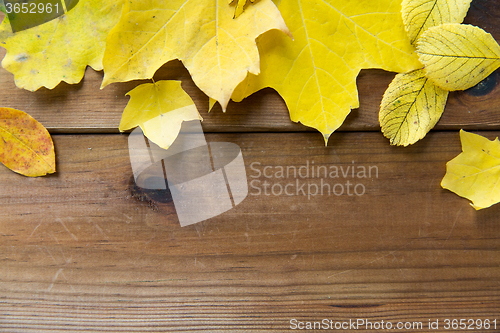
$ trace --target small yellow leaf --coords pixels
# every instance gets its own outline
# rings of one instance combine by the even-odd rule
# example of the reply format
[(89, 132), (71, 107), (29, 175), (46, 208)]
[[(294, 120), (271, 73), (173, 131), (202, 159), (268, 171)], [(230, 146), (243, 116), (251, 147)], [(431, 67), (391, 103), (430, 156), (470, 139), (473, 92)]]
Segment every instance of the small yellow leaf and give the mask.
[[(237, 1), (237, 4), (234, 15), (234, 18), (236, 18), (243, 13), (244, 9), (244, 7), (246, 4), (248, 0), (231, 0), (228, 2), (231, 4)], [(252, 4), (255, 0), (249, 0)]]
[(118, 20), (123, 0), (80, 0), (77, 5), (63, 16), (38, 26), (12, 34), (10, 25), (6, 16), (0, 27), (0, 45), (7, 49), (7, 53), (1, 65), (15, 76), (15, 82), (18, 87), (33, 91), (43, 87), (52, 89), (62, 81), (72, 84), (80, 82), (88, 65), (97, 70), (102, 70), (102, 59), (104, 51), (106, 37), (108, 33)]
[(418, 37), (426, 30), (432, 27), (445, 23), (462, 23), (470, 6), (471, 0), (403, 0), (402, 5), (402, 15), (405, 26), (412, 44), (414, 44)]
[(53, 143), (50, 135), (43, 125), (24, 112), (10, 108), (0, 108), (0, 162), (13, 171), (29, 177), (36, 177), (55, 172), (55, 156)]
[(326, 0), (322, 1), (297, 0), (280, 1), (278, 6), (294, 37), (293, 41), (282, 33), (274, 30), (259, 37), (258, 42), (261, 58), (261, 74), (257, 76), (250, 74), (237, 88), (232, 96), (233, 100), (238, 101), (265, 87), (272, 87), (283, 97), (289, 110), (291, 120), (315, 128), (323, 134), (326, 143), (332, 132), (341, 126), (351, 110), (359, 107), (356, 79), (362, 68), (381, 68), (389, 71), (408, 72), (422, 67), (416, 56), (405, 31), (401, 16), (401, 2), (391, 0), (365, 1)]
[(460, 135), (462, 146), (462, 153), (452, 160), (447, 163), (447, 172), (441, 183), (442, 187), (472, 201), (474, 209), (481, 209), (489, 207), (500, 202), (500, 142), (497, 137), (493, 142), (479, 135), (460, 130)]
[(500, 66), (500, 47), (491, 35), (475, 26), (450, 23), (431, 28), (425, 31), (417, 42), (417, 51), (421, 62), (425, 65), (424, 69), (428, 78), (441, 88), (447, 90), (464, 90), (474, 86), (484, 79)]
[(210, 112), (213, 108), (217, 102), (217, 101), (209, 97), (209, 107), (208, 111)]
[(126, 94), (131, 98), (123, 113), (119, 127), (120, 131), (125, 131), (140, 126), (146, 137), (159, 146), (166, 149), (173, 143), (179, 132), (183, 121), (197, 120), (202, 120), (193, 101), (186, 92), (182, 89), (180, 81), (157, 81), (159, 82), (142, 84)]
[(398, 74), (389, 86), (384, 95), (381, 105), (379, 116), (379, 120), (383, 134), (389, 139), (393, 145), (401, 145), (406, 146), (414, 143), (421, 139), (433, 128), (440, 118), (444, 110), (448, 95), (448, 91), (443, 90), (436, 86), (426, 78), (423, 70), (417, 70), (406, 74)]
[(131, 0), (126, 2), (120, 21), (112, 30), (108, 37), (104, 59), (104, 68), (105, 74), (102, 87), (114, 82), (121, 82), (136, 79), (151, 78), (157, 69), (170, 60), (180, 59), (187, 68), (197, 86), (210, 97), (218, 101), (225, 110), (234, 89), (246, 76), (249, 72), (256, 74), (260, 72), (259, 54), (256, 42), (256, 38), (270, 29), (278, 29), (289, 32), (279, 11), (271, 0), (261, 0), (246, 9), (246, 14), (233, 20), (233, 10), (226, 0), (155, 0), (149, 1)]

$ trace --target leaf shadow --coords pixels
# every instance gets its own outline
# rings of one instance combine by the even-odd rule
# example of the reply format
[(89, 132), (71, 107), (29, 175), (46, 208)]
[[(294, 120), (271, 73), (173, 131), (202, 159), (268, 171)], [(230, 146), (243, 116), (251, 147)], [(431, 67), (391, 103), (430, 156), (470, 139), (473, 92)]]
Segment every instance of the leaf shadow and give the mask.
[(477, 224), (480, 225), (493, 227), (494, 225), (500, 232), (500, 204), (496, 204), (490, 207), (476, 211), (475, 212), (476, 217), (475, 219)]
[(77, 93), (81, 90), (84, 84), (83, 79), (77, 84), (70, 84), (63, 82), (59, 83), (54, 89), (50, 89), (43, 87), (33, 92), (27, 92), (33, 95), (35, 100), (37, 104), (43, 105), (47, 105), (64, 102), (68, 99), (68, 95)]
[(500, 204), (496, 204), (488, 208), (476, 211), (471, 207), (470, 208), (473, 212), (473, 220), (477, 229), (485, 239), (500, 239)]

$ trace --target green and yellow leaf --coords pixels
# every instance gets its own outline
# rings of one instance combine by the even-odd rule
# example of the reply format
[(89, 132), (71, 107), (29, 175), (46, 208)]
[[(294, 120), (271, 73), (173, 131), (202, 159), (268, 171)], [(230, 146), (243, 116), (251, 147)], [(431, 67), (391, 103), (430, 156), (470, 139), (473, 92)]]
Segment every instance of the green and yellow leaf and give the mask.
[(279, 29), (288, 33), (288, 29), (285, 24), (279, 11), (271, 0), (262, 0), (246, 8), (246, 13), (237, 19), (233, 19), (233, 7), (228, 5), (227, 0), (172, 0), (168, 1), (158, 0), (148, 1), (132, 0), (127, 2), (120, 20), (108, 37), (104, 61), (105, 76), (101, 87), (114, 82), (151, 78), (157, 69), (165, 63), (174, 59), (180, 59), (189, 71), (195, 84), (210, 97), (218, 101), (224, 111), (234, 89), (249, 73), (258, 74), (260, 70), (256, 38), (270, 29)]
[(425, 31), (417, 42), (417, 51), (421, 62), (425, 65), (424, 69), (428, 78), (441, 88), (447, 90), (464, 90), (473, 87), (484, 79), (500, 66), (500, 47), (492, 36), (480, 28), (468, 25), (450, 23), (431, 28)]
[(398, 145), (407, 146), (416, 142), (424, 137), (436, 124), (440, 118), (444, 110), (448, 95), (448, 91), (443, 90), (436, 86), (426, 78), (423, 70), (417, 70), (406, 74), (398, 74), (389, 86), (384, 95), (381, 105), (379, 116), (379, 120), (383, 134), (388, 138), (393, 145)]
[(159, 82), (142, 84), (126, 94), (130, 96), (130, 100), (123, 112), (119, 128), (122, 132), (140, 126), (147, 138), (159, 146), (166, 149), (170, 146), (178, 135), (183, 121), (198, 120), (202, 120), (193, 101), (189, 96), (181, 87), (181, 81), (157, 81)]
[(407, 31), (412, 44), (413, 44), (424, 31), (432, 27), (447, 23), (462, 23), (468, 11), (472, 0), (403, 0), (402, 5), (402, 15), (406, 30)]
[(10, 108), (0, 108), (0, 162), (13, 171), (26, 176), (33, 177), (43, 176), (56, 171), (54, 146), (50, 135), (43, 125), (24, 112)]
[(447, 172), (441, 183), (442, 187), (472, 201), (473, 207), (478, 210), (492, 206), (500, 201), (500, 142), (498, 138), (493, 141), (476, 134), (466, 132), (461, 130), (460, 135), (462, 146), (462, 153), (452, 160), (447, 163)]
[(362, 68), (380, 68), (391, 71), (406, 72), (422, 67), (415, 55), (402, 22), (400, 2), (391, 0), (369, 1), (328, 0), (322, 1), (288, 0), (280, 2), (278, 6), (294, 37), (293, 41), (277, 31), (272, 31), (260, 37), (258, 41), (261, 58), (261, 75), (251, 75), (237, 88), (232, 98), (238, 101), (265, 87), (272, 87), (284, 98), (290, 113), (291, 120), (315, 128), (323, 134), (326, 143), (333, 131), (338, 129), (352, 109), (359, 107), (356, 79)]
[(80, 0), (74, 8), (62, 16), (58, 18), (38, 26), (12, 34), (7, 16), (0, 26), (0, 45), (8, 50), (2, 62), (2, 66), (14, 75), (17, 86), (34, 92), (41, 87), (52, 89), (62, 81), (72, 84), (80, 82), (88, 65), (97, 70), (102, 70), (102, 62), (106, 37), (111, 29), (118, 21), (123, 0)]

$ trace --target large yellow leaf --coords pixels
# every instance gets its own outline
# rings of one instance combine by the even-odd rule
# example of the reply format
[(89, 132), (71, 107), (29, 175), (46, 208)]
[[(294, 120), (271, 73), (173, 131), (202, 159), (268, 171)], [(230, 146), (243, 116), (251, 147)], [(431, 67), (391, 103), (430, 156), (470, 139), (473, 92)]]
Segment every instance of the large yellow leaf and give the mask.
[(390, 139), (391, 144), (407, 146), (416, 142), (421, 139), (433, 128), (440, 118), (444, 110), (448, 95), (448, 91), (443, 90), (436, 86), (426, 78), (423, 70), (417, 70), (406, 74), (398, 74), (389, 86), (384, 95), (381, 105), (379, 119), (384, 136)]
[(189, 96), (181, 87), (181, 81), (157, 81), (159, 82), (142, 84), (126, 94), (132, 97), (124, 110), (119, 128), (121, 132), (140, 126), (146, 136), (152, 141), (162, 148), (166, 149), (173, 143), (179, 132), (183, 121), (195, 120), (197, 119), (202, 120), (193, 101)]
[(403, 0), (402, 5), (402, 15), (404, 23), (412, 44), (413, 44), (422, 33), (429, 28), (435, 26), (445, 23), (461, 23), (465, 17), (470, 6), (471, 0)]
[(180, 59), (189, 71), (196, 85), (210, 97), (218, 101), (225, 110), (234, 88), (245, 78), (248, 72), (259, 74), (259, 55), (255, 39), (263, 33), (271, 29), (278, 29), (289, 32), (278, 10), (271, 0), (261, 0), (246, 9), (245, 14), (233, 20), (234, 7), (229, 5), (227, 0), (152, 0), (147, 2), (136, 0), (127, 1), (122, 17), (108, 37), (104, 60), (105, 75), (102, 86), (115, 82), (137, 79), (151, 78), (157, 69), (165, 63), (174, 59)]
[(0, 162), (12, 170), (23, 175), (33, 177), (41, 176), (55, 172), (55, 156), (53, 143), (49, 133), (40, 123), (24, 112), (10, 108), (0, 108)]
[(342, 124), (351, 109), (359, 107), (359, 103), (355, 79), (362, 68), (382, 68), (390, 71), (405, 72), (422, 67), (418, 61), (403, 26), (400, 2), (391, 0), (367, 1), (327, 0), (288, 0), (279, 2), (279, 8), (294, 37), (294, 41), (274, 30), (262, 36), (258, 41), (261, 58), (261, 72), (259, 76), (250, 75), (237, 89), (233, 95), (233, 99), (238, 101), (265, 87), (271, 87), (278, 91), (287, 104), (292, 120), (317, 129), (325, 136), (325, 143), (331, 134)]
[(464, 90), (474, 86), (484, 79), (500, 66), (500, 47), (491, 35), (480, 28), (468, 25), (450, 23), (427, 29), (417, 41), (417, 52), (420, 57), (420, 61), (424, 64), (427, 77), (440, 87), (447, 90)]
[(96, 70), (102, 70), (102, 59), (104, 51), (106, 36), (118, 20), (123, 0), (80, 0), (77, 5), (63, 16), (38, 26), (12, 34), (7, 16), (0, 27), (0, 45), (7, 49), (7, 53), (1, 65), (10, 72), (14, 74), (16, 85), (21, 88), (34, 91), (42, 87), (52, 89), (62, 81), (72, 84), (80, 82), (83, 77), (87, 64)]
[(479, 135), (466, 132), (461, 129), (460, 134), (463, 152), (451, 161), (447, 163), (447, 172), (441, 183), (442, 187), (470, 200), (473, 202), (473, 206), (477, 209), (487, 208), (494, 204), (500, 202), (500, 142), (498, 139), (491, 141)]

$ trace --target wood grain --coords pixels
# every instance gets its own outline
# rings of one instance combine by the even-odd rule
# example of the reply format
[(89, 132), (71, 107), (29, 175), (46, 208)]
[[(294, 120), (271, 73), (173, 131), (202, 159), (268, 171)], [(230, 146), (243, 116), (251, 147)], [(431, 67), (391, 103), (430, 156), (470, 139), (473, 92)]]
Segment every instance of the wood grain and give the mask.
[[(479, 133), (492, 139), (500, 135), (500, 77), (498, 71), (473, 91), (451, 93), (445, 113), (433, 132), (416, 145), (406, 148), (393, 148), (379, 132), (378, 107), (384, 91), (395, 75), (381, 70), (363, 70), (358, 77), (360, 108), (352, 112), (326, 148), (320, 135), (308, 128), (291, 122), (284, 102), (276, 92), (267, 88), (240, 103), (231, 103), (225, 115), (218, 106), (208, 114), (208, 99), (194, 84), (180, 62), (164, 64), (154, 79), (180, 79), (205, 119), (203, 125), (208, 141), (230, 141), (241, 146), (249, 180), (283, 187), (291, 182), (320, 183), (322, 178), (267, 178), (257, 173), (267, 167), (307, 166), (376, 167), (379, 176), (368, 178), (346, 177), (322, 179), (329, 184), (363, 184), (365, 195), (281, 195), (256, 195), (255, 187), (239, 206), (217, 217), (188, 227), (180, 228), (173, 203), (154, 202), (155, 197), (133, 186), (126, 135), (116, 134), (121, 114), (128, 100), (125, 94), (143, 81), (114, 84), (99, 90), (102, 74), (89, 69), (80, 85), (61, 84), (53, 90), (42, 89), (33, 93), (16, 88), (11, 74), (0, 68), (0, 106), (22, 109), (43, 123), (54, 134), (58, 173), (44, 178), (25, 178), (0, 166), (0, 332), (223, 332), (281, 332), (290, 330), (290, 320), (315, 321), (326, 319), (341, 323), (351, 320), (422, 323), (422, 329), (383, 330), (379, 332), (429, 331), (429, 321), (439, 320), (439, 332), (446, 332), (444, 319), (497, 319), (497, 328), (473, 330), (479, 332), (500, 332), (500, 205), (476, 212), (467, 201), (439, 187), (448, 161), (461, 152), (458, 129), (487, 130)], [(500, 8), (495, 0), (474, 0), (465, 23), (479, 25), (500, 41)]]
[[(334, 166), (377, 166), (379, 177), (323, 179), (332, 185), (349, 181), (364, 184), (365, 195), (317, 195), (309, 199), (302, 195), (257, 195), (254, 189), (238, 207), (219, 216), (192, 226), (180, 228), (175, 214), (165, 214), (165, 207), (155, 211), (150, 203), (138, 201), (130, 192), (130, 170), (126, 135), (54, 135), (58, 161), (58, 174), (30, 180), (0, 167), (0, 331), (25, 332), (112, 331), (116, 332), (175, 331), (286, 331), (291, 319), (344, 321), (358, 318), (396, 322), (440, 320), (442, 332), (445, 318), (500, 319), (500, 244), (499, 205), (483, 211), (473, 210), (466, 200), (440, 188), (446, 162), (461, 152), (458, 133), (435, 132), (414, 146), (405, 149), (390, 147), (380, 133), (335, 133), (329, 147), (323, 147), (320, 137), (313, 133), (210, 134), (207, 141), (230, 141), (241, 146), (249, 179), (284, 185), (297, 180), (315, 183), (319, 178), (284, 179), (256, 177), (264, 167), (317, 165)], [(500, 133), (481, 133), (492, 139)]]

